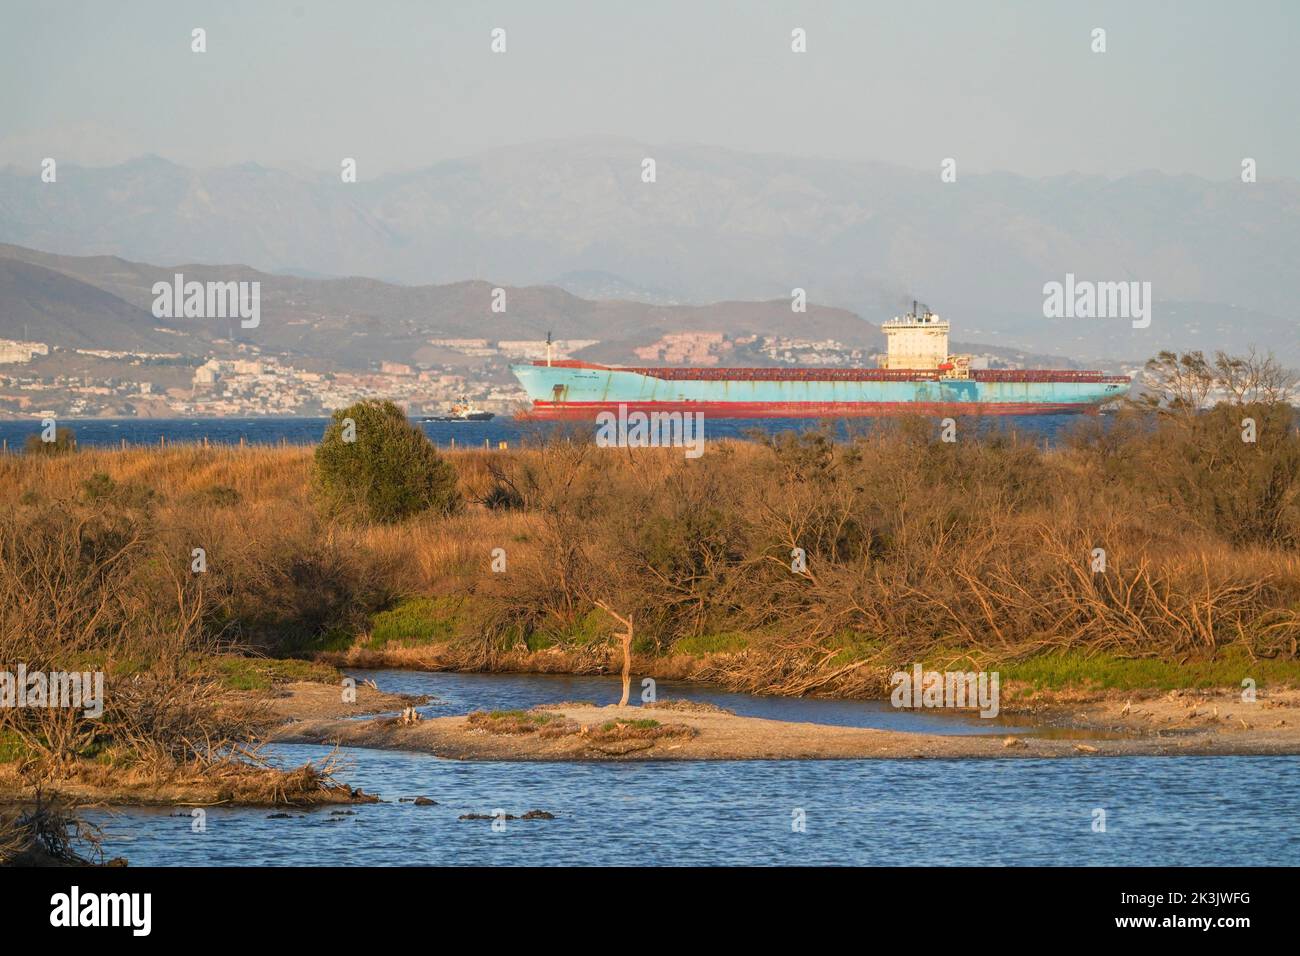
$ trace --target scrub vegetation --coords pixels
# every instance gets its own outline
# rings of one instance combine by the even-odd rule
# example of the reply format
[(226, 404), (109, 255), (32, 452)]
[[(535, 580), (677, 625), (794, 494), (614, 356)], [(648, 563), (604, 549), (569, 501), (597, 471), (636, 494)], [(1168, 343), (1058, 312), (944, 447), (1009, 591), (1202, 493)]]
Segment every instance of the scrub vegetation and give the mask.
[[(1051, 450), (996, 423), (960, 420), (956, 442), (943, 442), (934, 421), (895, 419), (864, 425), (845, 441), (820, 431), (710, 443), (703, 458), (687, 460), (678, 449), (604, 449), (565, 437), (511, 450), (439, 452), (383, 405), (357, 410), (358, 443), (341, 443), (339, 415), (320, 448), (187, 446), (0, 456), (0, 666), (50, 670), (103, 669), (107, 710), (98, 722), (64, 710), (0, 709), (0, 753), (34, 785), (94, 767), (129, 768), (133, 774), (249, 776), (279, 800), (309, 796), (281, 788), (249, 742), (263, 730), (262, 715), (233, 703), (229, 694), (301, 678), (330, 680), (334, 672), (304, 661), (412, 663), (457, 668), (608, 672), (622, 666), (616, 634), (629, 633), (635, 673), (715, 680), (734, 688), (774, 693), (879, 694), (894, 669), (911, 662), (1004, 668), (1006, 680), (1036, 686), (1150, 687), (1292, 683), (1300, 673), (1300, 437), (1294, 408), (1244, 394), (1205, 412), (1171, 400), (1080, 423)], [(402, 447), (401, 470), (366, 459)], [(410, 476), (417, 491), (373, 489)], [(325, 779), (299, 774), (297, 785), (317, 789)], [(205, 570), (194, 571), (194, 549), (204, 549)]]

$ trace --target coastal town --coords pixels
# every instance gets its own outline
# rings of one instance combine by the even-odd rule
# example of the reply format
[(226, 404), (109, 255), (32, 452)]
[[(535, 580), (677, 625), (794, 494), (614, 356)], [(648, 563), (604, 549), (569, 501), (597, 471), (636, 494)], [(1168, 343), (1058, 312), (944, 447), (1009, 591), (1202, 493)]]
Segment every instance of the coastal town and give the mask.
[[(366, 368), (341, 368), (308, 356), (270, 353), (251, 343), (217, 339), (207, 355), (65, 347), (34, 340), (0, 339), (0, 418), (49, 413), (63, 417), (195, 417), (318, 416), (367, 398), (392, 399), (414, 415), (439, 413), (451, 403), (466, 400), (497, 415), (512, 414), (526, 404), (528, 398), (508, 371), (511, 363), (542, 360), (548, 355), (546, 339), (433, 338), (406, 361), (379, 361)], [(831, 367), (876, 367), (881, 357), (872, 349), (849, 347), (833, 339), (809, 340), (796, 337), (699, 331), (664, 334), (654, 342), (612, 354), (596, 339), (556, 339), (551, 344), (551, 357), (560, 361), (575, 358), (612, 364), (723, 367), (756, 366)], [(972, 357), (972, 368), (1023, 368), (1011, 357), (979, 354)]]
[(47, 410), (64, 417), (313, 416), (371, 397), (395, 400), (414, 414), (441, 410), (447, 403), (465, 398), (499, 413), (510, 411), (524, 397), (507, 372), (514, 353), (484, 343), (476, 366), (384, 361), (369, 369), (330, 369), (314, 361), (262, 352), (256, 345), (219, 341), (213, 344), (226, 347), (221, 353), (200, 357), (180, 354), (55, 348), (44, 343), (0, 340), (0, 417), (19, 417)]

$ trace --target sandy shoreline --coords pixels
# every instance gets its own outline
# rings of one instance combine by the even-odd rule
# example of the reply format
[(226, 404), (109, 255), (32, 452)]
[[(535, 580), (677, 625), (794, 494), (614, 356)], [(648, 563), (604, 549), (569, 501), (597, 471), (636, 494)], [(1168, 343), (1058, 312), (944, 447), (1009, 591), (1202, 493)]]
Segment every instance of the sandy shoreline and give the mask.
[[(1013, 711), (1016, 717), (1032, 717), (1036, 730), (1011, 736), (992, 724), (987, 735), (942, 735), (858, 728), (744, 717), (718, 711), (645, 706), (623, 708), (567, 705), (539, 707), (528, 713), (554, 715), (551, 732), (499, 733), (471, 724), (466, 716), (439, 717), (406, 725), (390, 719), (342, 720), (311, 716), (289, 722), (273, 736), (281, 741), (416, 751), (463, 760), (641, 760), (989, 758), (1204, 755), (1265, 755), (1300, 754), (1300, 691), (1279, 691), (1246, 705), (1237, 693), (1225, 692), (1178, 692), (1136, 700), (1107, 699), (1056, 702)], [(688, 729), (679, 734), (652, 739), (600, 740), (600, 727), (645, 720)], [(558, 723), (569, 727), (568, 733), (554, 730)]]
[[(1300, 755), (1300, 690), (1276, 690), (1245, 704), (1237, 691), (1177, 691), (1134, 695), (1056, 693), (1027, 697), (1003, 708), (1005, 718), (1033, 732), (1009, 732), (993, 721), (984, 735), (949, 735), (881, 730), (737, 716), (706, 705), (664, 702), (657, 706), (556, 705), (509, 713), (543, 721), (533, 733), (502, 733), (489, 721), (462, 715), (403, 722), (391, 716), (422, 700), (358, 685), (355, 702), (345, 702), (336, 684), (298, 682), (275, 685), (270, 691), (232, 692), (231, 702), (264, 704), (278, 725), (266, 741), (401, 750), (460, 760), (531, 761), (928, 759), (986, 759), (1206, 755)], [(77, 805), (209, 806), (316, 805), (374, 801), (377, 797), (340, 784), (266, 798), (268, 771), (218, 778), (197, 774), (157, 778), (133, 775), (129, 770), (87, 765), (59, 780), (45, 781), (44, 787)], [(0, 802), (28, 802), (31, 788), (15, 763), (0, 764)]]

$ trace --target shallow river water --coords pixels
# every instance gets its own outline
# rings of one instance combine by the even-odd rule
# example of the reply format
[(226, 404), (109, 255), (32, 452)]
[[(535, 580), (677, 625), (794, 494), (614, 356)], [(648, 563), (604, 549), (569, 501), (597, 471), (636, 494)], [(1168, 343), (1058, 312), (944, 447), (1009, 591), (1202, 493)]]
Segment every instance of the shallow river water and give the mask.
[[(209, 808), (204, 831), (195, 833), (188, 811), (131, 809), (93, 812), (89, 817), (105, 829), (107, 852), (139, 865), (369, 865), (1000, 864), (1235, 865), (1300, 864), (1300, 757), (1165, 757), (1028, 760), (911, 760), (544, 763), (457, 762), (417, 753), (348, 749), (340, 779), (383, 797), (380, 804), (298, 811), (273, 819), (271, 810)], [(607, 701), (618, 692), (616, 679), (358, 670), (385, 690), (438, 695), (423, 711), (431, 715), (575, 700)], [(759, 698), (660, 682), (659, 697), (710, 700), (738, 713), (769, 718), (955, 733), (989, 732), (986, 721), (892, 711), (885, 703)], [(533, 808), (551, 811), (555, 820), (492, 822), (458, 820), (465, 813), (520, 815)], [(274, 751), (287, 765), (322, 758), (329, 749), (312, 745), (280, 745)], [(438, 801), (434, 807), (398, 801), (418, 795)], [(1097, 810), (1105, 810), (1105, 832), (1096, 831)]]

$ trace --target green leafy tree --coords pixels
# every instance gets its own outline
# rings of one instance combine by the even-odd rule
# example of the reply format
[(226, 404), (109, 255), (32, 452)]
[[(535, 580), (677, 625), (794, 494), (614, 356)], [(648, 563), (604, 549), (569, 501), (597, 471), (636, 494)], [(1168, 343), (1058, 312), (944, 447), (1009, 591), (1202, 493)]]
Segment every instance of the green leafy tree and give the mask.
[(389, 401), (367, 400), (335, 412), (315, 453), (316, 484), (323, 501), (332, 512), (390, 524), (429, 510), (447, 515), (461, 507), (454, 468), (437, 451), (421, 430), (411, 424), (398, 406)]

